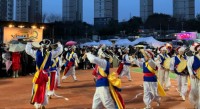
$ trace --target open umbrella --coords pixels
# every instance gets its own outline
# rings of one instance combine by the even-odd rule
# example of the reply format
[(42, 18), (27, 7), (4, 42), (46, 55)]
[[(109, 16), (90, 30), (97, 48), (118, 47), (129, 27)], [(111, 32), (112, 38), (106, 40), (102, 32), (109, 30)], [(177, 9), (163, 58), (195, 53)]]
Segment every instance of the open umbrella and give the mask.
[(67, 41), (65, 45), (69, 46), (76, 45), (78, 43), (74, 41), (68, 41), (68, 43)]
[(12, 40), (8, 43), (11, 44), (18, 44), (21, 43), (17, 40)]
[(18, 44), (11, 44), (9, 48), (9, 51), (12, 52), (20, 52), (25, 50), (25, 45), (20, 43)]
[(10, 68), (12, 64), (12, 61), (8, 60), (7, 59), (5, 63), (6, 67), (6, 71), (7, 73)]

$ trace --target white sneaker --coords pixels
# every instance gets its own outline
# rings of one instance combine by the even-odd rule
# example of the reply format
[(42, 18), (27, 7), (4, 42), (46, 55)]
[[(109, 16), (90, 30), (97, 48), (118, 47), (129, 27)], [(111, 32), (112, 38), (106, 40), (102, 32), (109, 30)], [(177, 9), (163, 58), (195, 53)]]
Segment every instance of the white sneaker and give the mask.
[(131, 79), (127, 80), (131, 82), (133, 80)]
[(182, 100), (185, 101), (185, 97), (186, 96), (182, 95)]
[(160, 97), (156, 100), (157, 106), (158, 108), (160, 105), (161, 98)]
[(15, 77), (18, 78), (19, 76), (17, 73)]
[(157, 107), (161, 106), (160, 105), (160, 102), (158, 100), (157, 102)]
[(149, 105), (144, 108), (145, 109), (151, 109), (151, 106)]
[(166, 88), (163, 90), (168, 91), (169, 91), (169, 88)]
[(64, 75), (61, 79), (63, 80), (67, 78), (65, 77)]

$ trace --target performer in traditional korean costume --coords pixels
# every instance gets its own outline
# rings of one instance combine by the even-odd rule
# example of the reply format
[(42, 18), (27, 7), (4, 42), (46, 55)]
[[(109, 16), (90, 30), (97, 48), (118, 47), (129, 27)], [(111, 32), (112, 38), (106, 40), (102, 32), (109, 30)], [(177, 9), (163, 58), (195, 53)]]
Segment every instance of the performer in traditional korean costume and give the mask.
[[(61, 54), (63, 50), (63, 46), (60, 43), (60, 42), (57, 43), (58, 45), (57, 49), (50, 51), (47, 50), (50, 44), (50, 41), (46, 39), (45, 39), (39, 43), (35, 42), (32, 43), (28, 42), (25, 49), (27, 54), (33, 57), (36, 61), (37, 71), (35, 74), (32, 83), (33, 81), (33, 87), (31, 100), (31, 104), (35, 104), (34, 105), (36, 109), (43, 107), (48, 104), (47, 88), (48, 76), (48, 71), (51, 64), (51, 60)], [(33, 45), (38, 48), (38, 50), (34, 50), (32, 49), (32, 45)]]

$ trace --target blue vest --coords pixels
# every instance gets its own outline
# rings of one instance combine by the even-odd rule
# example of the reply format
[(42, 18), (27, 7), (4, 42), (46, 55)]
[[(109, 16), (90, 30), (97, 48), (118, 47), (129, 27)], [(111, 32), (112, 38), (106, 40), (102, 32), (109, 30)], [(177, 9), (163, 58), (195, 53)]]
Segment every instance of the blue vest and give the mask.
[(57, 69), (57, 65), (53, 67), (54, 61), (51, 61), (50, 71), (58, 70)]
[[(70, 60), (67, 59), (65, 65), (64, 66), (66, 67), (68, 63), (69, 62), (73, 62), (73, 65), (71, 66), (75, 66), (75, 58), (73, 58), (73, 54), (72, 53), (72, 58), (68, 59)], [(72, 52), (68, 52), (67, 55), (67, 57), (69, 57), (71, 53)]]
[[(183, 73), (182, 72), (178, 72), (176, 69), (176, 66), (181, 62), (178, 57), (179, 56), (175, 56), (175, 60), (174, 67), (175, 69), (174, 70), (177, 75), (187, 75)], [(183, 58), (186, 59), (185, 55)]]
[[(107, 77), (101, 77), (103, 78), (97, 79), (96, 83), (96, 87), (107, 86), (109, 86), (109, 82)], [(110, 63), (108, 62), (107, 61), (107, 65), (105, 70), (104, 71), (108, 76), (109, 74)], [(97, 74), (98, 75), (100, 75), (99, 70)]]
[[(39, 50), (37, 50), (36, 55), (36, 64), (39, 69), (40, 69), (40, 67), (42, 64), (44, 60), (45, 56), (42, 56), (42, 52)], [(51, 60), (52, 54), (50, 53), (45, 66), (44, 69), (44, 70), (49, 69), (49, 68), (51, 64)]]
[(164, 59), (165, 55), (164, 57), (160, 55), (159, 54), (161, 61), (161, 63), (159, 64), (163, 65), (165, 60), (165, 57)]
[(124, 54), (123, 62), (124, 60), (124, 65), (126, 65), (130, 66), (131, 64), (126, 62), (126, 58), (125, 58), (127, 54), (125, 56)]
[(194, 56), (194, 61), (192, 65), (192, 67), (193, 71), (194, 69), (193, 74), (196, 75), (194, 72), (195, 71), (199, 68), (200, 68), (200, 61), (197, 56)]
[[(157, 82), (157, 78), (155, 74), (154, 76), (148, 77), (147, 76), (143, 76), (143, 80), (147, 82)], [(145, 61), (143, 64), (143, 71), (144, 75), (146, 73), (152, 73), (152, 74), (154, 73), (150, 72), (146, 66)]]

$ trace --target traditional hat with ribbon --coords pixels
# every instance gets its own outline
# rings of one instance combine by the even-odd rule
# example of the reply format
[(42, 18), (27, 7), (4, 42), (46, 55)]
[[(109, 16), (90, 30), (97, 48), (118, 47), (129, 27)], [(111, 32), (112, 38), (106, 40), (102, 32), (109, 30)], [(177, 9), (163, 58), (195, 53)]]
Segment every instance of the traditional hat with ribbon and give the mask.
[(146, 55), (151, 58), (154, 58), (154, 53), (150, 50), (144, 49), (146, 50), (142, 49), (140, 50), (143, 55)]
[(176, 48), (176, 52), (182, 52), (180, 51), (184, 52), (186, 48), (182, 46), (180, 46)]
[(196, 46), (200, 44), (199, 43), (195, 43), (197, 42), (193, 43), (190, 47), (190, 51), (195, 52), (196, 52), (195, 49)]
[(144, 50), (147, 55), (151, 58), (154, 58), (154, 53), (150, 50)]
[(124, 51), (129, 51), (130, 50), (127, 46), (126, 49), (125, 47), (123, 51), (126, 52)]
[(38, 48), (42, 47), (41, 46), (39, 42), (33, 42), (31, 43), (33, 47)]
[(47, 47), (48, 49), (49, 45), (50, 47), (51, 41), (47, 39), (43, 39), (39, 44), (43, 47)]
[(194, 50), (197, 51), (199, 51), (200, 49), (200, 44), (196, 46), (195, 46)]
[(167, 49), (165, 46), (161, 46), (159, 49), (159, 51), (167, 50)]

